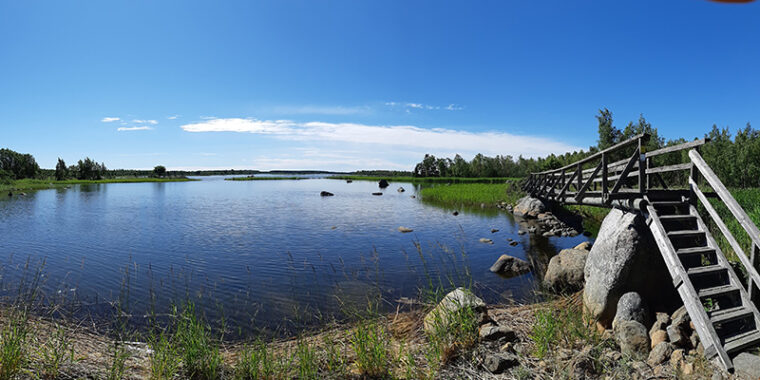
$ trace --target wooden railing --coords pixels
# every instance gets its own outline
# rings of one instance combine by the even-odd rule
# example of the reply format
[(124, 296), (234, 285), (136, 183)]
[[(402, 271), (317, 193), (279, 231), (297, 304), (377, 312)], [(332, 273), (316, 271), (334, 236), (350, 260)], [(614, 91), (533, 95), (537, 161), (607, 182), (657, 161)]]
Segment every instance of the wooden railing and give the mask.
[[(694, 167), (689, 178), (690, 189), (694, 196), (690, 198), (696, 206), (697, 199), (703, 206), (728, 243), (734, 251), (746, 271), (747, 277), (747, 291), (751, 300), (755, 303), (760, 283), (760, 276), (756, 268), (758, 259), (760, 255), (760, 232), (757, 227), (697, 151), (691, 149), (689, 156)], [(743, 247), (738, 242), (718, 213), (708, 200), (713, 194), (727, 207), (749, 237), (751, 242), (751, 253), (749, 257), (745, 254)], [(698, 185), (699, 176), (697, 174), (701, 175), (713, 190), (714, 193), (703, 192)]]
[[(616, 206), (638, 209), (642, 207), (643, 196), (651, 189), (668, 189), (677, 184), (668, 184), (663, 175), (674, 172), (691, 170), (693, 163), (682, 163), (655, 167), (653, 158), (663, 155), (697, 147), (706, 143), (706, 138), (649, 152), (644, 151), (650, 136), (646, 134), (640, 134), (574, 163), (561, 168), (531, 174), (522, 188), (533, 196), (566, 204), (581, 204), (607, 207)], [(614, 162), (609, 162), (612, 157), (628, 157)], [(687, 189), (688, 184), (683, 184), (682, 188)]]

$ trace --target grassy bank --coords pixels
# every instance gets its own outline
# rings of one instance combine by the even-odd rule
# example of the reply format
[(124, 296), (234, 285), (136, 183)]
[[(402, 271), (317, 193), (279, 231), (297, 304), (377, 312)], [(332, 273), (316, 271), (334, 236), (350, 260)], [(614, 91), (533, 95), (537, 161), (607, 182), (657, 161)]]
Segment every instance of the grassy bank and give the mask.
[(453, 184), (466, 183), (497, 184), (502, 184), (510, 180), (520, 180), (517, 178), (497, 177), (491, 178), (477, 178), (455, 177), (418, 177), (404, 176), (394, 177), (347, 175), (339, 175), (337, 176), (329, 176), (328, 179), (346, 180), (377, 181), (384, 179), (390, 182), (426, 183), (449, 183)]
[(286, 177), (282, 176), (274, 177), (276, 176), (268, 177), (263, 176), (261, 177), (250, 176), (248, 177), (237, 177), (225, 178), (225, 180), (230, 181), (257, 181), (280, 180), (300, 180), (311, 179), (307, 177), (300, 177), (294, 176)]
[(26, 191), (47, 189), (64, 187), (73, 185), (90, 184), (123, 183), (139, 183), (162, 182), (180, 182), (195, 181), (194, 179), (184, 178), (150, 178), (130, 177), (128, 178), (118, 178), (98, 180), (66, 180), (58, 181), (54, 180), (32, 179), (25, 179), (13, 181), (9, 183), (0, 184), (0, 191)]
[(421, 189), (420, 196), (424, 202), (425, 201), (450, 206), (472, 206), (485, 204), (489, 207), (493, 207), (499, 202), (505, 202), (513, 204), (525, 194), (519, 188), (518, 181), (510, 181), (507, 183), (494, 184), (474, 183), (470, 183), (434, 186)]

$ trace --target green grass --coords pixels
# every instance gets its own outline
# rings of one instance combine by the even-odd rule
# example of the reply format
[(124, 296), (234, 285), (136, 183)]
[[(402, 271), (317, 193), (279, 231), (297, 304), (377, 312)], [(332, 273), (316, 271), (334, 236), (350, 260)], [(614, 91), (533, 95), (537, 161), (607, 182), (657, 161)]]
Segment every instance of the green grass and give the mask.
[(280, 180), (302, 180), (309, 179), (311, 178), (305, 177), (290, 176), (286, 177), (273, 177), (275, 176), (269, 177), (262, 176), (260, 177), (251, 176), (247, 177), (237, 177), (225, 178), (225, 180), (230, 181), (257, 181)]
[(351, 346), (356, 356), (356, 364), (359, 371), (364, 375), (371, 378), (383, 378), (388, 376), (389, 372), (389, 363), (391, 360), (391, 354), (389, 350), (389, 339), (388, 334), (382, 325), (374, 321), (360, 322), (351, 335)]
[[(750, 256), (752, 252), (752, 248), (753, 244), (749, 236), (730, 211), (719, 199), (710, 199), (711, 203), (743, 250), (745, 255)], [(747, 214), (751, 220), (756, 226), (760, 226), (760, 188), (749, 188), (745, 189), (729, 189), (732, 195)], [(703, 210), (702, 214), (705, 221), (721, 249), (730, 261), (738, 261), (737, 254), (714, 223), (707, 213)]]
[(341, 175), (340, 175), (335, 176), (329, 176), (328, 179), (347, 180), (376, 181), (384, 179), (390, 182), (427, 183), (449, 183), (453, 184), (466, 183), (501, 184), (507, 181), (514, 180), (519, 180), (519, 178), (498, 177), (488, 178), (445, 177), (412, 177), (404, 176), (396, 177), (388, 176), (384, 177), (380, 176)]
[(91, 184), (124, 183), (140, 183), (163, 182), (179, 182), (196, 181), (195, 179), (183, 178), (141, 178), (132, 177), (128, 178), (118, 178), (98, 180), (65, 180), (61, 181), (37, 179), (25, 179), (13, 181), (9, 183), (0, 183), (0, 192), (15, 191), (28, 191), (50, 189), (55, 188), (59, 188), (72, 185)]
[(0, 380), (7, 380), (15, 378), (23, 369), (28, 360), (27, 354), (28, 348), (28, 340), (29, 331), (25, 316), (21, 313), (12, 310), (7, 320), (0, 329)]
[(521, 197), (526, 195), (520, 188), (517, 181), (512, 180), (507, 183), (493, 184), (473, 183), (446, 185), (441, 185), (424, 188), (419, 192), (422, 200), (434, 203), (449, 205), (459, 205), (470, 206), (479, 205), (483, 203), (491, 207), (497, 203), (502, 201), (513, 204)]
[(211, 336), (211, 329), (196, 314), (193, 303), (188, 302), (179, 318), (175, 338), (177, 340), (185, 374), (189, 378), (207, 380), (217, 379), (221, 377), (222, 357), (218, 346)]

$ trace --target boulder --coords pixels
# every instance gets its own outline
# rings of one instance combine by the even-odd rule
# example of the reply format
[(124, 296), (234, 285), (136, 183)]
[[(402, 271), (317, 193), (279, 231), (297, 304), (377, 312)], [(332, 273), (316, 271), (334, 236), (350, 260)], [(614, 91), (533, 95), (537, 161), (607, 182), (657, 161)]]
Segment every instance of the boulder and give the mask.
[(457, 216), (459, 215), (459, 212), (458, 211), (454, 211), (452, 214), (452, 215)]
[(733, 360), (733, 364), (735, 369), (735, 373), (741, 377), (739, 378), (750, 379), (756, 379), (760, 378), (760, 356), (752, 354), (748, 352), (744, 352), (737, 355)]
[[(589, 251), (591, 248), (591, 243), (587, 241), (580, 243), (573, 248), (573, 249), (578, 250), (584, 250)], [(576, 234), (577, 236), (577, 231)]]
[(384, 179), (381, 179), (378, 183), (379, 187), (382, 188), (387, 188), (389, 185), (388, 181)]
[(669, 341), (676, 346), (681, 347), (687, 347), (690, 343), (689, 337), (687, 335), (684, 330), (680, 328), (675, 325), (669, 325), (666, 330), (668, 335)]
[(502, 352), (502, 353), (487, 354), (483, 362), (484, 367), (490, 372), (494, 374), (499, 374), (512, 367), (519, 365), (519, 360), (517, 356), (513, 354), (509, 353)]
[(486, 305), (484, 301), (465, 288), (460, 287), (450, 292), (439, 302), (437, 306), (426, 315), (423, 321), (424, 330), (429, 333), (435, 332), (436, 328), (449, 325), (449, 317), (463, 308), (471, 308), (476, 311), (482, 313), (486, 311)]
[(678, 297), (657, 246), (643, 217), (638, 213), (627, 212), (619, 209), (612, 209), (603, 221), (598, 236), (587, 257), (584, 273), (585, 285), (583, 296), (584, 305), (591, 317), (606, 325), (611, 324), (620, 297), (627, 292), (635, 291), (652, 304), (672, 302), (663, 300)]
[(498, 260), (489, 268), (491, 272), (500, 274), (511, 277), (530, 272), (530, 265), (527, 261), (511, 256), (505, 254), (500, 256)]
[(685, 307), (686, 306), (682, 306), (674, 312), (671, 316), (671, 324), (683, 330), (690, 328), (690, 324), (691, 320), (689, 315)]
[(514, 207), (513, 210), (514, 215), (526, 218), (535, 218), (546, 211), (546, 205), (540, 199), (529, 197), (522, 197), (517, 203)]
[(544, 278), (544, 286), (555, 291), (576, 291), (583, 288), (584, 280), (584, 270), (587, 257), (589, 252), (585, 250), (573, 249), (565, 249), (550, 259)]
[(326, 191), (321, 191), (320, 196), (334, 196), (334, 194)]
[(635, 357), (645, 357), (648, 355), (650, 346), (649, 338), (646, 327), (642, 324), (636, 321), (621, 321), (614, 330), (614, 336), (616, 341), (620, 347), (623, 354)]
[(661, 342), (653, 348), (648, 357), (647, 363), (651, 366), (656, 366), (665, 362), (669, 360), (671, 355), (673, 351), (673, 346), (669, 343), (665, 342)]
[(398, 231), (402, 233), (406, 233), (413, 232), (413, 229), (402, 226), (400, 226), (399, 228), (398, 226)]
[(616, 324), (624, 320), (634, 320), (642, 324), (647, 325), (648, 314), (647, 309), (638, 293), (634, 292), (628, 292), (621, 296), (616, 307), (616, 313), (612, 323), (613, 330)]

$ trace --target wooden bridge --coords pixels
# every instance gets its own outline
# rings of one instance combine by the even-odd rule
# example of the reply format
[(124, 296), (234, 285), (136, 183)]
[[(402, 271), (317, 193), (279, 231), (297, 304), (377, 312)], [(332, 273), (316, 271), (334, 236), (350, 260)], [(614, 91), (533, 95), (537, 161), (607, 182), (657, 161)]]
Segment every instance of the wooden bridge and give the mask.
[[(717, 358), (726, 370), (733, 370), (732, 357), (743, 350), (760, 345), (760, 315), (756, 303), (759, 293), (760, 275), (757, 270), (757, 261), (760, 257), (760, 231), (700, 155), (699, 148), (710, 141), (702, 139), (649, 152), (644, 151), (649, 135), (642, 134), (562, 168), (531, 174), (523, 187), (532, 196), (559, 203), (624, 208), (641, 212), (645, 217), (679, 294), (692, 320), (709, 359)], [(748, 256), (714, 207), (721, 203), (725, 205), (750, 238), (751, 248)], [(713, 232), (720, 234), (735, 253), (745, 273), (746, 283), (739, 279), (698, 210), (709, 216)]]

